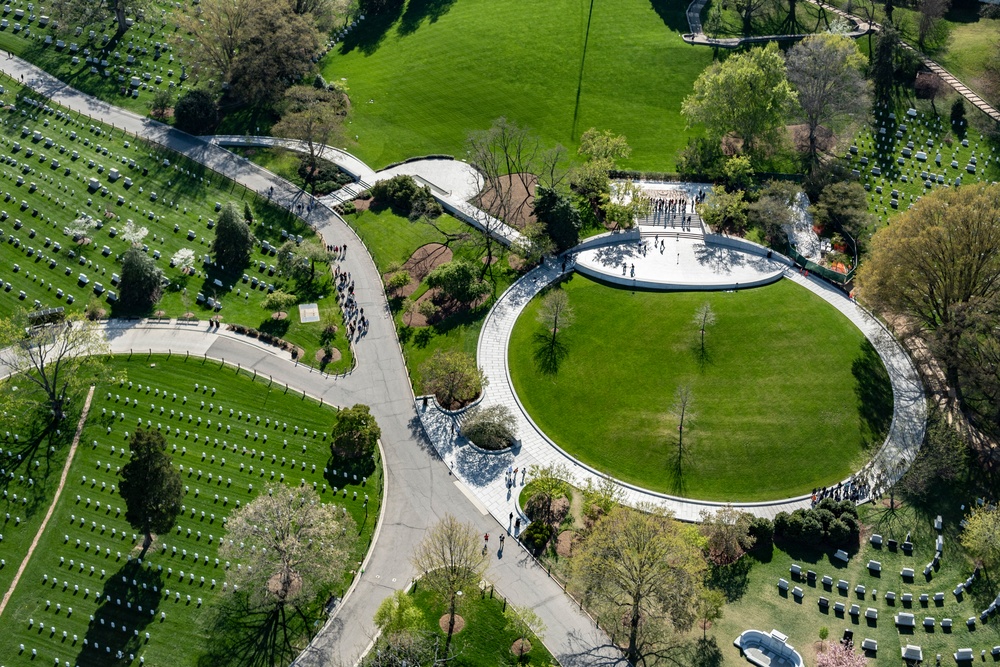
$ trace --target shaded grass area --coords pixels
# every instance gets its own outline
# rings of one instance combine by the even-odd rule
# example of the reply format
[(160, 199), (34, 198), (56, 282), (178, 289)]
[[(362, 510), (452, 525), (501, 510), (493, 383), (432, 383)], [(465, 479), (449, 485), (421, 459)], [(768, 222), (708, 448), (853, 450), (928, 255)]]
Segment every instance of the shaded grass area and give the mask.
[[(293, 487), (315, 484), (323, 500), (344, 506), (359, 526), (351, 561), (359, 564), (368, 548), (380, 506), (382, 476), (380, 462), (350, 466), (331, 457), (328, 434), (336, 419), (336, 411), (259, 378), (195, 358), (134, 355), (131, 362), (115, 357), (111, 368), (129, 373), (124, 386), (99, 384), (68, 481), (49, 525), (4, 615), (5, 640), (0, 647), (0, 660), (9, 665), (52, 664), (54, 659), (80, 665), (137, 664), (141, 656), (147, 664), (200, 665), (213, 643), (240, 639), (224, 633), (242, 632), (254, 637), (265, 632), (266, 619), (245, 618), (243, 624), (228, 628), (214, 625), (216, 610), (229, 597), (221, 589), (227, 575), (227, 562), (216, 562), (218, 546), (225, 533), (225, 519), (237, 503), (245, 504), (274, 477)], [(175, 467), (183, 465), (184, 511), (175, 530), (158, 537), (141, 565), (135, 560), (143, 540), (124, 520), (124, 502), (112, 488), (119, 483), (117, 469), (128, 461), (126, 431), (133, 431), (138, 417), (182, 431), (167, 436)], [(328, 594), (343, 594), (354, 573), (331, 585), (311, 612), (316, 615)], [(11, 570), (18, 544), (5, 538), (0, 549)], [(289, 619), (294, 632), (316, 631), (310, 619)], [(135, 661), (115, 660), (116, 651), (135, 654)], [(304, 635), (293, 636), (295, 646), (304, 646)], [(368, 512), (363, 506), (365, 493), (369, 496)], [(213, 427), (197, 422), (212, 418)], [(59, 478), (55, 467), (46, 476)], [(144, 389), (151, 385), (161, 396)], [(32, 662), (32, 648), (39, 654)]]
[(320, 63), (327, 80), (346, 79), (353, 102), (349, 134), (358, 138), (350, 149), (375, 168), (415, 155), (443, 152), (464, 158), (467, 133), (486, 128), (500, 115), (530, 128), (550, 144), (561, 143), (575, 153), (580, 134), (593, 125), (626, 135), (634, 152), (622, 167), (664, 171), (673, 169), (675, 153), (685, 144), (687, 133), (679, 111), (682, 98), (690, 92), (694, 79), (712, 61), (712, 51), (686, 46), (679, 36), (688, 29), (682, 3), (659, 0), (534, 0), (513, 4), (476, 0), (434, 4), (436, 11), (426, 13), (427, 3), (412, 1), (364, 22)]
[[(365, 244), (380, 272), (385, 273), (393, 266), (401, 265), (411, 256), (416, 249), (429, 243), (447, 243), (447, 238), (430, 224), (421, 220), (412, 221), (388, 208), (377, 207), (345, 216), (345, 220), (355, 231)], [(449, 215), (443, 215), (435, 221), (436, 225), (449, 234), (459, 234), (473, 231), (468, 226)]]
[[(710, 0), (703, 8), (701, 15), (705, 32), (713, 37), (743, 37), (743, 27), (742, 18), (736, 10), (735, 5), (725, 0)], [(822, 13), (817, 5), (803, 1), (796, 4), (796, 19), (799, 25), (796, 29), (797, 34), (820, 32), (828, 29), (828, 23), (833, 22), (836, 16), (830, 12)], [(759, 17), (753, 21), (753, 35), (767, 35), (784, 34), (788, 32), (786, 22), (790, 13), (786, 3), (781, 3), (779, 7), (773, 7), (761, 12)]]
[[(819, 297), (790, 282), (731, 293), (665, 293), (624, 291), (576, 276), (562, 285), (576, 314), (576, 323), (559, 334), (555, 359), (536, 319), (539, 298), (530, 303), (514, 327), (509, 349), (510, 373), (518, 396), (540, 428), (559, 445), (588, 464), (625, 481), (658, 491), (705, 499), (753, 501), (800, 495), (819, 485), (835, 483), (850, 474), (870, 446), (880, 444), (892, 414), (891, 389), (883, 366), (856, 327)], [(678, 463), (678, 421), (671, 413), (677, 387), (690, 385), (694, 398), (684, 425), (684, 451)], [(718, 322), (706, 331), (704, 353), (700, 347), (694, 311), (705, 302), (711, 304)]]
[[(463, 667), (495, 667), (499, 665), (518, 665), (517, 657), (511, 653), (511, 646), (520, 636), (505, 629), (506, 622), (503, 614), (504, 604), (499, 594), (490, 588), (484, 594), (479, 590), (466, 591), (458, 613), (466, 620), (463, 631), (453, 635), (452, 648), (453, 657), (449, 663)], [(436, 603), (430, 593), (420, 588), (418, 581), (417, 589), (413, 594), (416, 605), (423, 613), (424, 621), (422, 629), (438, 639), (443, 650), (446, 633), (441, 631), (438, 621), (447, 611), (446, 607)], [(554, 663), (553, 657), (543, 644), (533, 634), (529, 635), (531, 650), (525, 654), (523, 664), (546, 667)]]

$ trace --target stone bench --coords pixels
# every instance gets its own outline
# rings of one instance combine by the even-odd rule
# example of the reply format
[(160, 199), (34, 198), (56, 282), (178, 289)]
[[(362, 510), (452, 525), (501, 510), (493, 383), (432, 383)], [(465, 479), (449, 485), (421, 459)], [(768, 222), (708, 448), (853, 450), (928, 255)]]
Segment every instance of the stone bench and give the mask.
[(881, 573), (881, 563), (874, 560), (870, 560), (867, 565), (868, 570), (873, 573)]
[(878, 610), (870, 607), (866, 609), (865, 616), (867, 619), (877, 620), (878, 616)]
[(974, 660), (974, 654), (972, 648), (960, 648), (954, 655), (954, 659), (958, 662), (966, 662)]
[(865, 638), (861, 645), (862, 650), (867, 651), (877, 652), (878, 648), (877, 641), (869, 638)]

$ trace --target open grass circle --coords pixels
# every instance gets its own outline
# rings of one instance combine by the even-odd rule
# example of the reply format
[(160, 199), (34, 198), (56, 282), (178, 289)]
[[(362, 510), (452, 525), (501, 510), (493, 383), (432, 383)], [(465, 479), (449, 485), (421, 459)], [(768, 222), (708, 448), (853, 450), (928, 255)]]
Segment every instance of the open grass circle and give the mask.
[[(876, 351), (852, 323), (823, 299), (791, 281), (739, 292), (632, 292), (575, 276), (554, 289), (565, 290), (575, 321), (552, 340), (551, 326), (537, 321), (544, 292), (525, 308), (513, 330), (509, 348), (510, 375), (518, 397), (539, 428), (567, 452), (587, 464), (618, 479), (654, 491), (696, 499), (751, 502), (794, 497), (845, 478), (879, 447), (892, 420), (893, 398), (888, 376)], [(681, 447), (675, 406), (679, 386), (690, 389)], [(695, 314), (705, 303), (711, 306), (716, 322), (706, 327), (704, 349)]]

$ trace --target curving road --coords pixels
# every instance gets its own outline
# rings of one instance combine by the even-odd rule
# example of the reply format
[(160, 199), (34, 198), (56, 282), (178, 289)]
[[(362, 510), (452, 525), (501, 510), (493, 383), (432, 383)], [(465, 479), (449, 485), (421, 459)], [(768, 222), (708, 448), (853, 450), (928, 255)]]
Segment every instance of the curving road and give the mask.
[[(378, 271), (357, 236), (329, 207), (313, 205), (305, 217), (330, 244), (348, 245), (348, 255), (342, 265), (356, 280), (356, 299), (371, 318), (369, 334), (356, 345), (357, 368), (346, 377), (328, 378), (227, 333), (216, 333), (182, 324), (114, 323), (108, 326), (112, 350), (191, 351), (266, 373), (294, 388), (343, 406), (360, 402), (369, 404), (383, 431), (387, 492), (377, 539), (352, 593), (344, 599), (312, 645), (296, 661), (300, 666), (327, 665), (350, 667), (361, 657), (375, 634), (372, 617), (379, 603), (393, 591), (405, 588), (415, 574), (408, 558), (428, 528), (448, 512), (475, 525), (478, 531), (495, 533), (502, 528), (479, 508), (427, 443), (416, 415), (410, 384)], [(0, 59), (0, 70), (59, 104), (181, 153), (261, 194), (273, 189), (273, 200), (287, 208), (316, 201), (285, 181), (218, 146), (85, 95), (19, 58)], [(514, 603), (533, 607), (547, 626), (546, 645), (563, 665), (607, 663), (618, 655), (608, 648), (608, 639), (545, 572), (513, 542), (502, 557), (494, 553), (488, 576)]]

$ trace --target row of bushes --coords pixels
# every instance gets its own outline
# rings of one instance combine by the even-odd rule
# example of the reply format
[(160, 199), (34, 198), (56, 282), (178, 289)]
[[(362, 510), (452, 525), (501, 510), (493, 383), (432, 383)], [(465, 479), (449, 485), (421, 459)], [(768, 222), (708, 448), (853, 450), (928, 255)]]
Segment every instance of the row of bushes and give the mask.
[(399, 175), (389, 179), (380, 181), (373, 186), (370, 191), (374, 200), (391, 207), (397, 212), (413, 220), (423, 217), (435, 218), (443, 214), (443, 209), (433, 196), (429, 187), (420, 185), (409, 175)]
[(256, 338), (262, 342), (272, 345), (290, 353), (294, 359), (298, 353), (298, 348), (291, 343), (269, 333), (260, 331), (254, 328), (238, 324), (231, 323), (227, 325), (227, 329), (241, 335), (245, 335), (252, 338)]
[(811, 509), (799, 509), (791, 513), (779, 512), (774, 518), (773, 531), (775, 540), (814, 546), (826, 545), (841, 548), (856, 546), (860, 535), (860, 525), (855, 504), (847, 500), (839, 502), (828, 497)]

